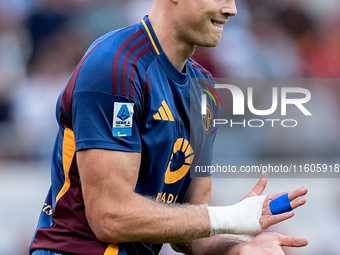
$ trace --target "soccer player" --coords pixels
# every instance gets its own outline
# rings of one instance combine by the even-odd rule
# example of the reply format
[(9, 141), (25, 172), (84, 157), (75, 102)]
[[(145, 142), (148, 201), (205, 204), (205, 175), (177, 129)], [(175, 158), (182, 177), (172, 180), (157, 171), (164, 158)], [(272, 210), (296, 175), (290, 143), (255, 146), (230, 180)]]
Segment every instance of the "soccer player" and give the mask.
[[(37, 228), (30, 247), (30, 253), (34, 255), (76, 254), (80, 255), (145, 254), (158, 254), (163, 243), (172, 243), (175, 250), (190, 254), (283, 254), (282, 246), (304, 246), (308, 242), (305, 238), (283, 236), (272, 233), (263, 233), (248, 241), (232, 234), (244, 234), (258, 232), (293, 216), (295, 211), (280, 211), (274, 216), (270, 209), (270, 202), (280, 195), (261, 196), (267, 182), (267, 178), (261, 178), (246, 198), (234, 206), (209, 207), (211, 192), (211, 178), (190, 178), (190, 165), (210, 165), (212, 158), (212, 146), (216, 131), (207, 122), (203, 125), (201, 113), (190, 117), (190, 100), (193, 106), (199, 106), (201, 89), (197, 88), (190, 91), (190, 81), (212, 80), (210, 73), (190, 58), (197, 45), (211, 47), (219, 43), (224, 24), (236, 13), (235, 0), (155, 0), (154, 6), (149, 15), (136, 25), (111, 32), (95, 41), (76, 68), (57, 102), (57, 119), (59, 127), (52, 160), (52, 184), (43, 207)], [(303, 187), (288, 193), (286, 205), (293, 209), (304, 204), (307, 188)], [(207, 100), (209, 113), (213, 116), (219, 113), (219, 108)], [(190, 135), (190, 121), (196, 121)]]

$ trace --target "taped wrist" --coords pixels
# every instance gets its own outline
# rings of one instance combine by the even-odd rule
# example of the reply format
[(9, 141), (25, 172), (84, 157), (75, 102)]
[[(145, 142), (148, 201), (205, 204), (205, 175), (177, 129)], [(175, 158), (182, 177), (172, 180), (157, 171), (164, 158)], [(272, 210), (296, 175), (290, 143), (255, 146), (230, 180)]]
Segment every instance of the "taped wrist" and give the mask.
[(230, 206), (208, 206), (208, 211), (210, 222), (211, 227), (210, 236), (221, 234), (248, 234), (260, 231), (262, 231), (259, 221), (262, 214), (263, 203), (266, 196), (254, 196), (245, 199), (234, 205)]

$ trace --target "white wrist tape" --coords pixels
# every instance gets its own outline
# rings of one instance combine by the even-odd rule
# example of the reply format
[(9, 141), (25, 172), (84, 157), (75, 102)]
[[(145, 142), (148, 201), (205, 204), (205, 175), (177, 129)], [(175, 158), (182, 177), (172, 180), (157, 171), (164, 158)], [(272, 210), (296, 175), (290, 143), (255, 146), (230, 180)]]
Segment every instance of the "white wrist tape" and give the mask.
[(210, 236), (221, 234), (248, 234), (253, 233), (258, 231), (262, 231), (259, 221), (262, 214), (263, 203), (266, 196), (254, 196), (247, 198), (236, 204), (231, 206), (208, 206), (208, 212), (210, 221), (211, 229)]

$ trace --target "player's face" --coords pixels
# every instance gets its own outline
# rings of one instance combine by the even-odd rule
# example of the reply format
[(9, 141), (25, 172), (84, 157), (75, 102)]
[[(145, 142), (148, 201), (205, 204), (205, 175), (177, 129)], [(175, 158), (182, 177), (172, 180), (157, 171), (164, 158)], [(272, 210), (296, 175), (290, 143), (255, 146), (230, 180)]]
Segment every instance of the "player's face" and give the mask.
[(207, 47), (214, 47), (219, 43), (223, 29), (223, 24), (224, 26), (230, 16), (235, 16), (237, 12), (235, 4), (235, 0), (179, 0), (179, 5), (181, 5), (177, 27), (179, 34), (179, 39), (191, 44)]

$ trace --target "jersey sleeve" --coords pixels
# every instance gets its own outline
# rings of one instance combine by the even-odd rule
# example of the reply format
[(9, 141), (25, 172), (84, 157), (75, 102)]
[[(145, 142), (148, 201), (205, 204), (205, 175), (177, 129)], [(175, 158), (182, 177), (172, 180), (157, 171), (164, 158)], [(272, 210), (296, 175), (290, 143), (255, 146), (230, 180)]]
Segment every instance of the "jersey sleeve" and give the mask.
[[(140, 76), (136, 75), (132, 78), (128, 77), (128, 72), (138, 73), (137, 67), (129, 64), (125, 71), (115, 67), (115, 57), (116, 51), (112, 49), (112, 45), (100, 45), (92, 52), (87, 57), (80, 69), (75, 85), (72, 101), (72, 127), (75, 137), (76, 151), (93, 148), (137, 152), (141, 152), (141, 141), (139, 131), (139, 119), (141, 115), (142, 109), (141, 105), (142, 97)], [(124, 56), (122, 57), (124, 63)]]
[(73, 128), (75, 136), (76, 150), (91, 149), (91, 148), (106, 149), (125, 151), (141, 152), (141, 145), (139, 131), (138, 105), (135, 102), (128, 98), (100, 92), (88, 91), (84, 91), (74, 94), (73, 101)]

